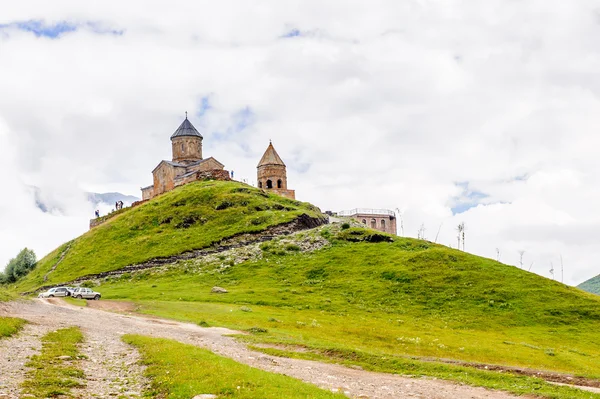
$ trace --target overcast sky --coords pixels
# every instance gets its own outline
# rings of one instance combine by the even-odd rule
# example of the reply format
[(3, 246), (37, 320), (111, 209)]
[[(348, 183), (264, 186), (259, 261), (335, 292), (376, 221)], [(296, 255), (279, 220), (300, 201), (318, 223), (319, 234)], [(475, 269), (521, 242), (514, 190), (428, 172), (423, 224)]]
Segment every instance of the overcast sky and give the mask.
[[(0, 204), (0, 268), (23, 247), (32, 247), (40, 258), (56, 246), (86, 231), (92, 211), (83, 192), (121, 192), (140, 196), (139, 188), (151, 184), (151, 171), (161, 159), (171, 159), (169, 137), (189, 111), (190, 120), (204, 136), (204, 157), (214, 156), (238, 177), (256, 181), (256, 166), (270, 139), (288, 166), (288, 182), (299, 198), (328, 211), (362, 207), (401, 209), (405, 235), (414, 236), (423, 224), (426, 238), (456, 247), (456, 225), (466, 222), (466, 251), (492, 258), (518, 266), (520, 249), (524, 251), (524, 267), (549, 278), (552, 263), (558, 280), (563, 256), (565, 284), (578, 284), (600, 272), (600, 212), (600, 158), (597, 154), (600, 143), (600, 5), (599, 1), (529, 0), (251, 1), (22, 1), (0, 5), (0, 169), (2, 173)], [(41, 187), (45, 199), (63, 211), (45, 214), (36, 208), (31, 186)]]

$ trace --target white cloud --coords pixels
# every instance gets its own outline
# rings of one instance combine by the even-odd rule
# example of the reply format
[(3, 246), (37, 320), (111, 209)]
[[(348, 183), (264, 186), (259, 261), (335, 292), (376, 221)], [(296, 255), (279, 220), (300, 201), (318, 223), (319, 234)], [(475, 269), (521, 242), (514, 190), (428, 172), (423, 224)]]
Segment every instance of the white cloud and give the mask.
[[(84, 231), (89, 217), (82, 191), (122, 191), (139, 195), (137, 189), (151, 182), (150, 172), (160, 159), (170, 158), (169, 138), (186, 110), (205, 136), (205, 153), (220, 160), (240, 178), (255, 180), (255, 167), (270, 138), (288, 165), (289, 181), (300, 197), (327, 209), (363, 207), (403, 207), (406, 234), (415, 236), (422, 222), (433, 240), (441, 223), (439, 242), (454, 245), (455, 225), (464, 220), (467, 225), (467, 250), (494, 258), (496, 246), (502, 250), (502, 260), (516, 265), (520, 248), (526, 250), (527, 263), (535, 261), (532, 270), (547, 276), (551, 261), (556, 266), (563, 255), (566, 283), (574, 284), (597, 274), (595, 241), (600, 238), (600, 219), (594, 207), (600, 198), (600, 162), (597, 158), (600, 80), (597, 73), (600, 66), (600, 9), (595, 1), (405, 1), (351, 2), (347, 1), (169, 2), (142, 1), (89, 3), (65, 0), (51, 2), (26, 0), (3, 8), (0, 32), (0, 105), (2, 170), (8, 171), (0, 206), (0, 265), (24, 246), (32, 246), (41, 254)], [(64, 217), (40, 214), (25, 187), (28, 183), (43, 186), (70, 212)], [(48, 26), (67, 21), (80, 28), (52, 39), (21, 30), (11, 23), (43, 19)], [(457, 200), (481, 204), (459, 215), (451, 214)], [(197, 115), (203, 97), (211, 105), (202, 117)], [(243, 111), (250, 115), (247, 127), (239, 126)], [(300, 34), (285, 39), (281, 36), (294, 31)], [(470, 194), (457, 184), (468, 184)]]

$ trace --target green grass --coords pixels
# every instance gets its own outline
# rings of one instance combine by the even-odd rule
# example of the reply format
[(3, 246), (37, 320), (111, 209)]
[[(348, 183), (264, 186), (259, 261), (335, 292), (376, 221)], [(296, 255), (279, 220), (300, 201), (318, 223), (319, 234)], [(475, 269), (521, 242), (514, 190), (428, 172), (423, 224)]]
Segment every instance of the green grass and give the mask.
[[(81, 387), (80, 381), (84, 376), (83, 371), (77, 367), (77, 362), (80, 357), (77, 346), (83, 341), (83, 335), (77, 326), (48, 333), (42, 339), (42, 349), (40, 354), (33, 356), (26, 366), (32, 369), (27, 374), (27, 378), (22, 385), (24, 394), (32, 395), (37, 398), (57, 397), (63, 395), (70, 396), (71, 388)], [(63, 360), (58, 358), (62, 356), (70, 356), (72, 360)]]
[(454, 365), (437, 362), (427, 362), (394, 356), (379, 357), (360, 352), (339, 350), (335, 351), (330, 350), (319, 353), (311, 352), (298, 352), (250, 346), (250, 348), (270, 355), (336, 363), (354, 367), (359, 366), (369, 371), (404, 374), (416, 377), (429, 376), (454, 381), (465, 384), (483, 387), (490, 389), (505, 391), (520, 395), (533, 393), (538, 396), (548, 398), (590, 399), (595, 398), (600, 398), (600, 394), (593, 394), (589, 392), (564, 386), (558, 386), (549, 383), (539, 378), (475, 369), (468, 367)]
[(316, 217), (321, 215), (318, 209), (312, 205), (279, 197), (237, 182), (208, 181), (192, 183), (178, 188), (136, 208), (123, 210), (121, 214), (74, 240), (64, 258), (55, 270), (49, 274), (47, 283), (42, 279), (57, 262), (67, 245), (60, 247), (42, 259), (34, 270), (17, 286), (19, 291), (28, 291), (43, 285), (62, 283), (85, 275), (113, 270), (154, 258), (176, 255), (186, 251), (207, 247), (226, 238), (243, 233), (257, 233), (269, 227), (290, 221), (303, 214)]
[(7, 302), (16, 299), (16, 295), (13, 291), (9, 291), (5, 286), (0, 285), (0, 302)]
[[(7, 317), (0, 317), (0, 338), (9, 337), (20, 331), (26, 322), (22, 319)], [(9, 291), (0, 286), (0, 302), (4, 302), (9, 301), (15, 299), (16, 295), (11, 291)]]
[(84, 307), (88, 306), (87, 305), (87, 300), (85, 299), (79, 299), (71, 297), (66, 297), (62, 299), (64, 300), (64, 301), (72, 305)]
[[(275, 243), (263, 244), (263, 258), (223, 268), (220, 263), (181, 262), (176, 269), (159, 274), (141, 273), (107, 282), (98, 288), (106, 299), (127, 299), (136, 302), (143, 313), (192, 322), (250, 331), (267, 330), (247, 338), (254, 343), (273, 343), (311, 348), (320, 353), (344, 353), (357, 352), (374, 367), (384, 358), (397, 359), (384, 370), (412, 374), (414, 366), (406, 367), (405, 357), (446, 359), (549, 370), (600, 379), (600, 298), (582, 291), (497, 262), (419, 240), (398, 238), (391, 242), (373, 242), (373, 232), (353, 228), (339, 233), (331, 226), (318, 233), (330, 238), (331, 246), (312, 253), (278, 250)], [(423, 367), (436, 377), (455, 379), (454, 375), (428, 363)], [(216, 285), (226, 288), (229, 294), (210, 294), (211, 287)], [(479, 384), (476, 377), (470, 383)]]
[[(474, 373), (464, 379), (482, 386), (484, 377), (476, 370), (449, 370), (451, 366), (423, 360), (445, 359), (547, 370), (600, 379), (600, 297), (498, 262), (420, 240), (392, 237), (365, 229), (328, 226), (298, 234), (306, 241), (275, 240), (248, 251), (257, 251), (259, 256), (241, 257), (247, 261), (235, 260), (236, 255), (217, 254), (208, 261), (196, 260), (182, 261), (166, 269), (145, 271), (107, 280), (98, 289), (105, 299), (134, 300), (141, 312), (206, 325), (228, 327), (252, 332), (246, 339), (254, 344), (267, 343), (302, 347), (337, 361), (347, 361), (353, 357), (375, 369), (411, 374), (416, 367), (422, 374), (461, 380), (461, 372)], [(158, 256), (167, 256), (202, 247), (242, 232), (258, 232), (270, 226), (289, 221), (303, 213), (313, 216), (320, 214), (313, 206), (266, 194), (238, 183), (204, 182), (187, 185), (162, 196), (138, 208), (130, 209), (73, 241), (64, 259), (50, 276), (49, 283), (66, 281), (86, 274), (112, 270)], [(20, 286), (23, 291), (40, 285), (42, 277), (67, 249), (67, 244), (47, 256)], [(330, 244), (314, 252), (302, 252), (303, 244), (317, 242), (324, 239)], [(549, 391), (535, 390), (537, 382), (528, 380), (523, 387), (551, 398)], [(213, 285), (227, 288), (228, 294), (211, 294)], [(561, 389), (558, 397), (571, 397)], [(411, 357), (418, 365), (405, 361)]]
[(17, 318), (4, 317), (0, 317), (0, 338), (4, 338), (9, 337), (20, 331), (26, 322), (24, 320)]
[(137, 347), (141, 354), (143, 363), (148, 367), (146, 372), (152, 383), (152, 390), (147, 396), (175, 399), (188, 399), (200, 394), (214, 394), (220, 397), (247, 399), (259, 398), (264, 399), (301, 399), (342, 398), (346, 396), (329, 392), (287, 376), (267, 372), (244, 365), (197, 347), (170, 340), (145, 337), (136, 335), (125, 335), (124, 341)]

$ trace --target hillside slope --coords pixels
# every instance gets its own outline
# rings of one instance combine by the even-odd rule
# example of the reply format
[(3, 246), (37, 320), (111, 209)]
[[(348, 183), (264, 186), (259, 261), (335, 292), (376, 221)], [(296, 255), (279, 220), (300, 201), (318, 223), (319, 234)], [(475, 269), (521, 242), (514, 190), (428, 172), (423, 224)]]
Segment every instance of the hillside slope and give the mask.
[[(389, 236), (365, 228), (336, 224), (294, 233), (264, 237), (269, 242), (252, 241), (230, 246), (227, 240), (245, 233), (264, 233), (306, 215), (313, 218), (323, 217), (316, 206), (286, 199), (235, 182), (202, 182), (184, 186), (134, 209), (129, 209), (43, 258), (32, 274), (17, 287), (22, 292), (50, 283), (63, 283), (86, 275), (106, 299), (128, 300), (141, 312), (210, 326), (224, 326), (252, 333), (241, 338), (258, 345), (257, 349), (290, 356), (325, 357), (371, 369), (414, 375), (428, 375), (522, 393), (535, 393), (554, 398), (582, 396), (552, 396), (557, 387), (543, 385), (536, 378), (524, 379), (470, 369), (484, 366), (525, 368), (585, 376), (585, 382), (600, 385), (600, 297), (511, 266), (421, 240)], [(143, 270), (121, 269), (144, 262), (149, 267)], [(225, 294), (212, 293), (214, 285), (227, 289)], [(109, 271), (117, 273), (109, 276), (92, 275)], [(220, 243), (214, 250), (198, 250)], [(187, 252), (185, 259), (173, 256)]]
[[(596, 331), (600, 328), (600, 298), (577, 289), (498, 262), (420, 240), (394, 237), (390, 242), (376, 242), (389, 237), (359, 228), (341, 230), (334, 225), (261, 244), (260, 248), (235, 250), (219, 256), (178, 262), (165, 269), (108, 279), (98, 288), (106, 298), (135, 300), (145, 313), (241, 329), (257, 328), (269, 331), (255, 339), (320, 348), (342, 348), (376, 353), (401, 354), (547, 369), (598, 377), (600, 373), (600, 353)], [(319, 249), (302, 251), (312, 243), (325, 238), (327, 243)], [(215, 285), (228, 289), (227, 295), (214, 295), (210, 290)], [(242, 306), (249, 306), (252, 312), (236, 311)]]
[(598, 275), (578, 285), (578, 289), (579, 288), (585, 291), (595, 294), (600, 295), (600, 275)]
[(133, 209), (127, 208), (106, 222), (52, 252), (38, 262), (36, 269), (18, 285), (17, 290), (26, 291), (42, 286), (66, 282), (85, 275), (109, 271), (155, 258), (172, 256), (188, 251), (207, 247), (229, 237), (245, 233), (257, 233), (270, 227), (292, 221), (302, 215), (318, 218), (323, 217), (318, 209), (312, 205), (279, 197), (237, 182), (208, 181), (192, 183), (169, 192)]

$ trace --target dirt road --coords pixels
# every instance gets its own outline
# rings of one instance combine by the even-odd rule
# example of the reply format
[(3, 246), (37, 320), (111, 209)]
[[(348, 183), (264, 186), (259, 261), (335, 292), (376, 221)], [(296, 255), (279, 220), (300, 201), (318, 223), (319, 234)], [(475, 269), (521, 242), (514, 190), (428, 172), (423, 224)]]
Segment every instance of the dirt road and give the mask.
[(37, 300), (0, 304), (0, 316), (11, 316), (27, 319), (30, 323), (18, 336), (0, 341), (0, 398), (19, 398), (19, 385), (23, 380), (26, 369), (25, 364), (28, 357), (40, 350), (40, 337), (47, 332), (70, 326), (79, 326), (87, 337), (81, 351), (89, 358), (83, 362), (88, 386), (77, 392), (77, 396), (84, 398), (112, 398), (117, 393), (131, 398), (140, 396), (148, 382), (143, 375), (144, 369), (137, 361), (139, 357), (135, 349), (124, 344), (121, 340), (122, 334), (138, 334), (171, 339), (209, 349), (216, 353), (263, 370), (287, 375), (316, 385), (324, 389), (339, 391), (353, 398), (387, 399), (408, 398), (439, 399), (505, 399), (518, 397), (509, 394), (432, 379), (403, 377), (381, 373), (374, 373), (326, 363), (275, 357), (252, 351), (226, 335), (240, 333), (223, 328), (203, 328), (196, 325), (153, 318), (112, 313), (97, 309), (74, 307), (60, 300)]

